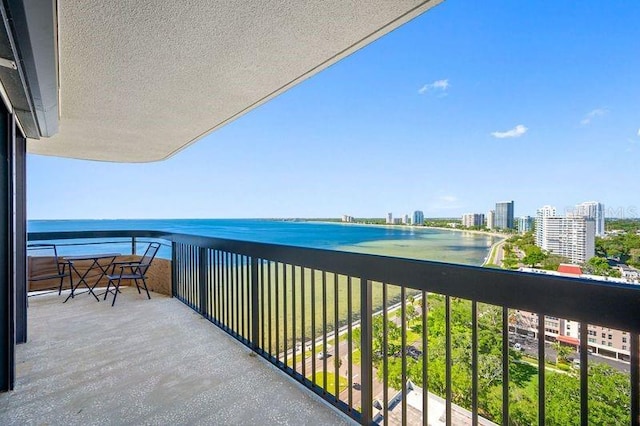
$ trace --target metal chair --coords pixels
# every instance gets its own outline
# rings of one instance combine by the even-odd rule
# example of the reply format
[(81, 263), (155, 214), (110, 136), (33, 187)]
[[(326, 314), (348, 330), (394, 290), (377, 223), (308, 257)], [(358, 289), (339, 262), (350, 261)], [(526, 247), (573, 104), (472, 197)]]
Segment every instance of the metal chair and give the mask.
[[(67, 261), (61, 261), (58, 257), (56, 244), (33, 244), (26, 247), (29, 253), (28, 260), (28, 269), (29, 273), (27, 279), (29, 283), (33, 282), (49, 280), (55, 279), (59, 279), (58, 293), (60, 296), (64, 282), (64, 278), (68, 276), (71, 288), (73, 288), (73, 284), (71, 272), (71, 268), (67, 268)], [(37, 255), (33, 255), (34, 251)]]
[[(139, 294), (141, 294), (140, 284), (137, 280), (141, 280), (149, 300), (150, 296), (146, 283), (146, 274), (151, 263), (159, 250), (160, 244), (155, 242), (149, 244), (142, 258), (138, 261), (114, 262), (111, 274), (107, 275), (108, 283), (103, 300), (106, 300), (108, 294), (112, 292), (113, 296), (112, 306), (114, 306), (119, 289), (122, 280), (134, 280)], [(120, 269), (119, 273), (116, 273), (116, 268)], [(114, 285), (114, 289), (110, 290), (112, 284)]]

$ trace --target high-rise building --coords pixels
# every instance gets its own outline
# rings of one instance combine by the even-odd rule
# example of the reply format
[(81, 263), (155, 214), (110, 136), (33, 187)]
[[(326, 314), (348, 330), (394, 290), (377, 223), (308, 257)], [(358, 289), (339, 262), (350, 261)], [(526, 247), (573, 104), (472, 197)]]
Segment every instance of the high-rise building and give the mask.
[(410, 225), (411, 223), (411, 219), (409, 215), (407, 214), (405, 214), (403, 218), (402, 223), (406, 225)]
[(462, 215), (462, 226), (467, 227), (482, 227), (484, 224), (484, 214), (471, 213), (467, 213)]
[(421, 226), (424, 225), (424, 215), (422, 211), (417, 210), (415, 211), (414, 211), (412, 219), (412, 224)]
[(556, 208), (550, 205), (546, 205), (541, 208), (537, 210), (536, 214), (535, 225), (536, 229), (535, 240), (537, 246), (542, 247), (545, 236), (544, 234), (545, 230), (543, 222), (543, 219), (547, 217), (552, 217), (556, 216)]
[(522, 234), (523, 234), (532, 230), (534, 226), (535, 219), (533, 217), (529, 216), (524, 216), (522, 217), (518, 217), (516, 223), (518, 232)]
[(388, 213), (387, 215), (386, 224), (391, 224), (395, 223), (393, 221), (393, 217), (392, 213)]
[(539, 222), (541, 225), (541, 237), (539, 245), (542, 249), (566, 257), (573, 263), (583, 263), (595, 255), (595, 224), (594, 220), (583, 216), (573, 215), (566, 216), (550, 216), (542, 217)]
[(489, 210), (486, 216), (486, 227), (489, 229), (494, 229), (495, 227), (495, 210)]
[(514, 229), (514, 201), (505, 201), (503, 202), (497, 202), (495, 210), (495, 228), (502, 229)]
[(605, 215), (604, 204), (594, 201), (584, 202), (580, 204), (576, 205), (575, 214), (587, 217), (594, 220), (595, 224), (595, 236), (603, 236), (605, 233), (605, 223), (604, 225)]

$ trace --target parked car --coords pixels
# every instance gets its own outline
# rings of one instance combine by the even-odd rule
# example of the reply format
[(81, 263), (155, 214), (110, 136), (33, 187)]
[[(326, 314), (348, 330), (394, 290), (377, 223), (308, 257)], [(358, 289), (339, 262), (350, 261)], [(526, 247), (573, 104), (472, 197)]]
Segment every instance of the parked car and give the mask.
[(317, 358), (318, 360), (322, 360), (331, 356), (331, 354), (327, 352), (321, 352), (317, 354)]
[(520, 343), (516, 343), (513, 345), (513, 349), (516, 351), (521, 351), (522, 349), (522, 345)]

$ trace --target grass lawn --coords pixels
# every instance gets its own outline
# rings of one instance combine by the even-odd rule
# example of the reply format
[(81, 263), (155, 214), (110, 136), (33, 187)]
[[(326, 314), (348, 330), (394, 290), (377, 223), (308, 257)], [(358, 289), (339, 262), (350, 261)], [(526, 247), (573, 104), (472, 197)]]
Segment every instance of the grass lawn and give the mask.
[[(323, 387), (324, 379), (324, 374), (326, 374), (327, 386), (325, 390), (331, 394), (336, 395), (335, 385), (335, 381), (336, 377), (334, 373), (326, 372), (317, 372), (315, 375), (315, 382), (318, 386)], [(346, 389), (348, 385), (348, 379), (339, 375), (338, 379), (339, 393)], [(313, 381), (313, 376), (311, 375), (306, 378)]]

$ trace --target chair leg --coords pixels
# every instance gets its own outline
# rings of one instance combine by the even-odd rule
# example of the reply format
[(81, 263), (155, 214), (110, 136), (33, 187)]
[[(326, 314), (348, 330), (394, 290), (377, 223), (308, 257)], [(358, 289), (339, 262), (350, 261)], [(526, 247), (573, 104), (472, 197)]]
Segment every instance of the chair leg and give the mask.
[(112, 282), (111, 278), (110, 280), (109, 278), (108, 284), (106, 290), (104, 294), (104, 296), (103, 300), (106, 300), (107, 296), (109, 293), (110, 286)]
[(145, 278), (143, 276), (142, 279), (145, 291), (146, 291), (148, 298), (149, 300), (150, 298), (150, 296), (149, 291), (147, 287)]
[(63, 286), (64, 276), (61, 276), (60, 278), (59, 291), (58, 295), (60, 296), (61, 295), (61, 291)]
[(137, 289), (138, 293), (141, 294), (140, 286), (139, 285), (138, 280), (139, 279), (135, 278), (134, 279)]
[(112, 304), (112, 308), (114, 306), (118, 292), (119, 292), (119, 287), (121, 282), (121, 278), (119, 278), (116, 285), (115, 289), (114, 296)]

